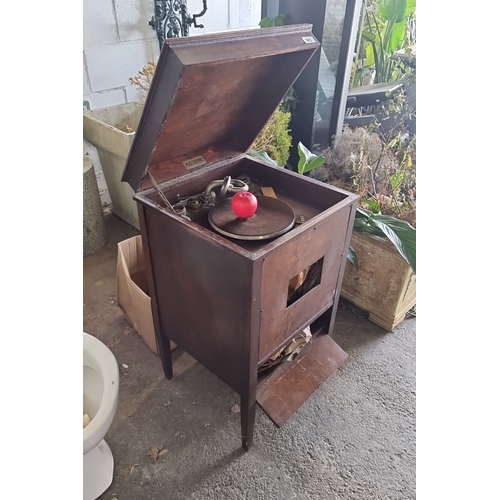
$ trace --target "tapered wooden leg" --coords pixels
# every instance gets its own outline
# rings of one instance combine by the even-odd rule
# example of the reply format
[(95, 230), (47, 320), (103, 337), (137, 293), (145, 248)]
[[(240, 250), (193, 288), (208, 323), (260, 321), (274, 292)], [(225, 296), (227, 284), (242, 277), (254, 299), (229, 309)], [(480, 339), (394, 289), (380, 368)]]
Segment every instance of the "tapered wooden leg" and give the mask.
[(254, 427), (256, 406), (256, 402), (255, 397), (245, 396), (241, 396), (241, 426), (242, 444), (243, 448), (247, 451), (249, 450), (253, 442)]
[(162, 364), (165, 376), (169, 380), (173, 378), (172, 357), (171, 349), (170, 345), (170, 341), (165, 335), (159, 335), (161, 344), (160, 346), (160, 352)]
[(173, 375), (171, 350), (170, 345), (170, 340), (165, 336), (161, 332), (159, 315), (157, 301), (157, 296), (155, 286), (155, 282), (152, 269), (152, 264), (148, 238), (144, 236), (147, 232), (146, 213), (146, 205), (138, 203), (138, 213), (140, 222), (141, 232), (143, 236), (142, 241), (144, 249), (144, 258), (146, 262), (146, 269), (147, 273), (151, 299), (151, 305), (156, 342), (161, 360), (166, 379), (172, 379)]

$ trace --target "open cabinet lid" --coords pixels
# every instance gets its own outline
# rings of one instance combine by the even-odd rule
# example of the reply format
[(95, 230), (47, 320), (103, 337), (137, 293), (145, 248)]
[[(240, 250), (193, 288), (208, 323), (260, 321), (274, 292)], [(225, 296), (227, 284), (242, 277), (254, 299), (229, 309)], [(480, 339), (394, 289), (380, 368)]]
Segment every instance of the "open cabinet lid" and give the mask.
[(146, 100), (143, 112), (128, 157), (122, 179), (130, 184), (134, 191), (150, 186), (149, 180), (140, 186), (149, 169), (157, 183), (170, 180), (219, 160), (236, 156), (247, 151), (282, 99), (320, 45), (312, 33), (312, 24), (286, 26), (238, 31), (171, 39), (167, 39), (162, 49)]

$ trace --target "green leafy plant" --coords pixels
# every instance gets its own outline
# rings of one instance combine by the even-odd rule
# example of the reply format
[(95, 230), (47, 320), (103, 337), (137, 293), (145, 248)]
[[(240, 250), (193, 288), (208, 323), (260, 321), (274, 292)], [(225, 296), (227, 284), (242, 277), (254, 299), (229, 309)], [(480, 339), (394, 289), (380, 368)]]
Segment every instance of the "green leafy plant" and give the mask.
[(298, 146), (299, 160), (297, 169), (299, 174), (304, 174), (314, 169), (319, 167), (325, 163), (325, 157), (320, 155), (316, 155), (308, 150), (299, 140)]
[(253, 150), (255, 149), (250, 149), (248, 152), (250, 155), (263, 162), (265, 162), (271, 164), (275, 166), (281, 166), (274, 160), (269, 156), (267, 152), (263, 151)]
[[(353, 230), (360, 232), (364, 232), (372, 235), (386, 238), (393, 244), (400, 254), (411, 267), (416, 275), (416, 229), (407, 222), (395, 218), (391, 216), (384, 215), (379, 212), (372, 212), (364, 209), (358, 206), (356, 213)], [(354, 256), (348, 254), (348, 258), (358, 269), (358, 262), (354, 251)]]
[[(297, 169), (299, 174), (304, 174), (322, 165), (325, 161), (325, 157), (320, 155), (316, 155), (311, 152), (299, 141), (298, 146), (299, 160)], [(277, 166), (282, 166), (267, 154), (267, 152), (253, 149), (249, 151), (249, 154), (262, 161)]]
[(286, 94), (282, 100), (280, 104), (279, 109), (284, 112), (293, 112), (296, 106), (299, 101), (293, 87), (291, 87)]
[(408, 48), (408, 20), (415, 15), (416, 7), (416, 0), (367, 0), (365, 8), (365, 13), (358, 51), (363, 53), (358, 54), (357, 62), (354, 67), (353, 87), (362, 84), (365, 76), (374, 72), (373, 83), (378, 83), (399, 80), (402, 76), (401, 64), (394, 56), (394, 51)]
[(291, 113), (282, 111), (278, 106), (266, 124), (252, 144), (249, 149), (266, 153), (276, 162), (281, 166), (286, 166), (290, 155), (290, 150), (292, 143), (292, 138), (289, 127), (291, 117)]
[(266, 17), (262, 19), (259, 23), (259, 25), (263, 28), (278, 26), (283, 26), (286, 16), (285, 14), (281, 14), (275, 17)]
[[(365, 232), (377, 236), (387, 238), (396, 248), (400, 254), (408, 263), (416, 274), (416, 230), (408, 222), (400, 220), (391, 216), (380, 214), (380, 207), (373, 201), (364, 199), (365, 203), (374, 211), (370, 211), (358, 206), (356, 212), (353, 230), (360, 232)], [(316, 155), (311, 152), (299, 141), (298, 147), (299, 157), (298, 172), (302, 174), (313, 170), (323, 165), (327, 159), (321, 155)], [(350, 262), (358, 269), (358, 259), (354, 248), (350, 245), (347, 257)]]

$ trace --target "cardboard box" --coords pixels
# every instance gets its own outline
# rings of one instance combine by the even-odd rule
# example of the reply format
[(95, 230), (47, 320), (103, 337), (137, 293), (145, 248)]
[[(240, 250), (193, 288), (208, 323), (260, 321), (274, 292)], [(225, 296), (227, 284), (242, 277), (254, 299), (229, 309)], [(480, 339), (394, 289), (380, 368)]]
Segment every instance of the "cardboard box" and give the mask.
[[(117, 302), (129, 322), (153, 352), (159, 354), (154, 328), (146, 269), (141, 236), (136, 236), (118, 243), (117, 274)], [(177, 344), (171, 343), (171, 349), (175, 348)]]

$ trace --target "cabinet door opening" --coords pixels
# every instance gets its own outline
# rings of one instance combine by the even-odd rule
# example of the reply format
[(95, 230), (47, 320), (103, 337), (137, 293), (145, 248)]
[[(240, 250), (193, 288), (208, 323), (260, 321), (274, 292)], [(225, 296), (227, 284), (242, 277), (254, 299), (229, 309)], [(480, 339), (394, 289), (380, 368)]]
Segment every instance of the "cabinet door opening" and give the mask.
[(288, 287), (287, 308), (294, 303), (314, 288), (320, 284), (322, 275), (324, 257), (315, 262), (311, 265), (292, 278), (289, 283)]

